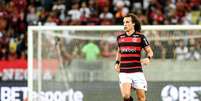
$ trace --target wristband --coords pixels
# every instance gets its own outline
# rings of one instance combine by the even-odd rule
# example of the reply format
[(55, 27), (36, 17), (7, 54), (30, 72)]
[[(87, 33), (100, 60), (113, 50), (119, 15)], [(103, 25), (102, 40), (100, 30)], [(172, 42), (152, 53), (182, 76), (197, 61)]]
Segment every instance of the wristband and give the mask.
[(115, 64), (119, 64), (121, 62), (117, 60), (116, 60)]
[(150, 56), (146, 57), (149, 58), (151, 61), (151, 57)]

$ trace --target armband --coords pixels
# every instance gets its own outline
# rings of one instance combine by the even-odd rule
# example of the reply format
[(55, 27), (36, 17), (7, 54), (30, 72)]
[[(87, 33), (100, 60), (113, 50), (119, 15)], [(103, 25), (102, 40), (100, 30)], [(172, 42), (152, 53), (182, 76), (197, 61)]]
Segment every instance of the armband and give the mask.
[(146, 57), (149, 58), (151, 61), (151, 57), (150, 56)]
[(115, 64), (120, 64), (120, 61), (116, 60)]

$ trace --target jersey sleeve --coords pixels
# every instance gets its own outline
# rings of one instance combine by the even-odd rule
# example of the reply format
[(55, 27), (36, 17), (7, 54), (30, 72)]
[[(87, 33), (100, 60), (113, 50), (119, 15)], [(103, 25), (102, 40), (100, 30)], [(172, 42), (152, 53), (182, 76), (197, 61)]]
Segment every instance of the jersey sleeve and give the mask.
[(117, 36), (116, 40), (117, 44), (118, 48), (119, 46), (119, 42), (118, 41), (120, 37), (121, 36)]
[(150, 45), (149, 41), (147, 39), (143, 34), (142, 37), (142, 41), (141, 45), (142, 43), (142, 48), (146, 48), (145, 47)]

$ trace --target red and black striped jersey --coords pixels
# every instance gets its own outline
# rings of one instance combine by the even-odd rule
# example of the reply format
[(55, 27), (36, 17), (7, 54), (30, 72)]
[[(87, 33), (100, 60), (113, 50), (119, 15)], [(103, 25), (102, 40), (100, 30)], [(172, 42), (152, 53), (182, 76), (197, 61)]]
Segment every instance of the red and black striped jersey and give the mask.
[(141, 52), (142, 48), (143, 48), (149, 45), (150, 44), (147, 40), (147, 39), (143, 34), (139, 34), (135, 32), (135, 33), (132, 34), (128, 36), (126, 33), (122, 34), (117, 37), (117, 39), (120, 55), (120, 72), (130, 73), (139, 72), (143, 72), (140, 60), (141, 58)]

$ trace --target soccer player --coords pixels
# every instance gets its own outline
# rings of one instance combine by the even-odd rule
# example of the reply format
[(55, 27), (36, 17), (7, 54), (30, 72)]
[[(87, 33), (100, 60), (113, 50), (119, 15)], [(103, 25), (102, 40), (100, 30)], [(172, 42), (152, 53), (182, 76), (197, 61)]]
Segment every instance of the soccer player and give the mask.
[[(145, 79), (142, 67), (142, 64), (145, 65), (149, 64), (153, 56), (153, 52), (150, 46), (150, 43), (148, 42), (146, 37), (140, 32), (141, 30), (141, 25), (138, 19), (135, 15), (131, 14), (126, 15), (123, 20), (124, 28), (125, 33), (120, 35), (117, 37), (118, 47), (116, 58), (115, 71), (119, 72), (120, 88), (123, 99), (123, 101), (133, 101), (133, 99), (131, 96), (131, 92), (132, 88), (135, 89), (138, 101), (144, 101), (146, 100), (146, 96), (145, 93), (147, 90), (147, 83)], [(144, 49), (146, 53), (147, 57), (141, 60), (141, 53), (142, 49)]]

